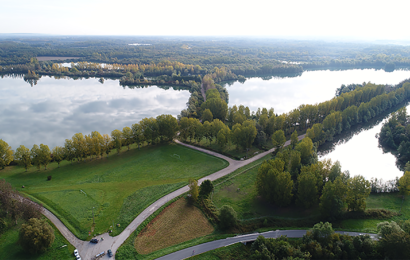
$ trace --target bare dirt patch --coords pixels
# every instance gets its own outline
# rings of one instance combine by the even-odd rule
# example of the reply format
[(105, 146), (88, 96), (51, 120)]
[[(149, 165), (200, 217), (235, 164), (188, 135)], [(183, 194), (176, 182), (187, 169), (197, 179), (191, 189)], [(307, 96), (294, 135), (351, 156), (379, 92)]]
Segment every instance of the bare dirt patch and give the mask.
[(214, 231), (213, 227), (199, 209), (189, 204), (183, 197), (166, 208), (155, 218), (151, 221), (143, 231), (139, 234), (134, 242), (134, 245), (139, 254), (146, 254), (174, 245), (199, 237), (207, 235)]

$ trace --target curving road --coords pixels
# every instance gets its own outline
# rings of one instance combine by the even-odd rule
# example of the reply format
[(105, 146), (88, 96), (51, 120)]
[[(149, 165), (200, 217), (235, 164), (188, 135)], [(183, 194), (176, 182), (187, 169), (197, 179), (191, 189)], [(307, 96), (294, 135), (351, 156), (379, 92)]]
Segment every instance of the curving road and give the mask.
[[(48, 210), (44, 208), (43, 214), (50, 220), (70, 243), (77, 248), (82, 259), (89, 260), (94, 256), (109, 249), (111, 249), (114, 255), (114, 257), (110, 258), (106, 255), (100, 259), (115, 259), (115, 255), (116, 251), (139, 225), (153, 213), (168, 202), (168, 201), (181, 195), (189, 190), (188, 185), (187, 185), (159, 199), (148, 207), (129, 224), (122, 233), (121, 232), (118, 236), (112, 237), (107, 233), (94, 237), (99, 240), (99, 244), (94, 244), (87, 241), (83, 241), (79, 239), (53, 214)], [(257, 155), (249, 159), (241, 161), (237, 161), (218, 153), (197, 147), (183, 143), (175, 139), (176, 143), (223, 159), (229, 162), (229, 166), (219, 171), (198, 180), (198, 185), (200, 185), (203, 181), (208, 179), (213, 181), (231, 173), (239, 168), (255, 161), (273, 152), (275, 148)], [(298, 136), (299, 140), (303, 139), (305, 135)], [(285, 146), (289, 145), (291, 141), (286, 141)]]
[[(289, 238), (300, 238), (306, 234), (306, 230), (277, 230), (261, 233), (256, 233), (231, 237), (225, 239), (217, 240), (205, 243), (184, 249), (164, 256), (156, 259), (159, 260), (176, 260), (185, 259), (190, 257), (194, 255), (202, 254), (202, 253), (222, 247), (225, 247), (237, 243), (245, 243), (255, 241), (257, 237), (261, 235), (267, 238), (277, 238), (285, 234)], [(367, 233), (351, 232), (336, 231), (336, 233), (344, 234), (352, 236), (365, 235), (370, 235), (372, 239), (377, 240), (378, 236), (374, 234)]]

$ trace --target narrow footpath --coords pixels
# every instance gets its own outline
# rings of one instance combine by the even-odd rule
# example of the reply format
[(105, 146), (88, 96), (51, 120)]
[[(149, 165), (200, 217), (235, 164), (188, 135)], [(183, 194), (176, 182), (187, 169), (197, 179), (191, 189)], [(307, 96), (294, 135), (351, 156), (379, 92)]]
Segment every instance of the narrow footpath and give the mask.
[[(132, 233), (136, 230), (138, 226), (157, 210), (171, 200), (189, 191), (188, 185), (183, 187), (161, 198), (149, 206), (128, 225), (118, 236), (112, 237), (107, 233), (94, 237), (99, 240), (99, 243), (95, 244), (78, 239), (57, 217), (48, 210), (44, 208), (43, 214), (50, 220), (70, 243), (77, 248), (82, 259), (87, 260), (91, 259), (96, 255), (109, 249), (111, 249), (114, 255), (114, 257), (110, 258), (106, 255), (100, 259), (115, 259), (115, 253), (118, 249)], [(229, 166), (219, 171), (198, 180), (198, 186), (206, 179), (213, 181), (231, 173), (238, 169), (263, 157), (273, 152), (275, 148), (259, 154), (249, 159), (241, 161), (234, 160), (228, 157), (215, 152), (180, 142), (181, 141), (175, 140), (176, 143), (214, 156), (226, 160), (229, 164)], [(284, 146), (288, 146), (291, 143), (289, 139)], [(304, 138), (305, 134), (298, 137), (300, 140)]]

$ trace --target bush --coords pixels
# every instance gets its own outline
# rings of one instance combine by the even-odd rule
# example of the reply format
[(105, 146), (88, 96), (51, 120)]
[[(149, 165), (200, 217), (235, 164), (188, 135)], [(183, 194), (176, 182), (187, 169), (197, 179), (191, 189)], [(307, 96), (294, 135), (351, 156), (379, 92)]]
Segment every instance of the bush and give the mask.
[(225, 230), (230, 228), (236, 226), (237, 220), (237, 215), (235, 211), (231, 206), (225, 205), (220, 209), (219, 219), (220, 223), (219, 224), (221, 229)]

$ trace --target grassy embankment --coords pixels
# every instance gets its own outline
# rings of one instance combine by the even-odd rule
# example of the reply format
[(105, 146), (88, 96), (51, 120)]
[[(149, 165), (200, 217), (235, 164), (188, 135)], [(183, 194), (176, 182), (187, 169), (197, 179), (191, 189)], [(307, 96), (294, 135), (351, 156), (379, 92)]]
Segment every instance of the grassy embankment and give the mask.
[[(18, 243), (19, 231), (21, 223), (13, 227), (4, 233), (0, 237), (0, 260), (32, 260), (67, 259), (74, 259), (73, 251), (74, 247), (67, 241), (53, 224), (49, 220), (48, 223), (52, 226), (54, 230), (55, 238), (54, 242), (51, 247), (44, 253), (37, 255), (33, 255), (26, 253)], [(60, 247), (64, 245), (68, 245), (65, 247)]]
[[(170, 192), (186, 185), (189, 178), (201, 178), (228, 166), (227, 161), (175, 144), (143, 147), (141, 150), (133, 149), (127, 152), (125, 146), (119, 155), (112, 153), (108, 158), (88, 160), (78, 163), (63, 162), (58, 169), (56, 163), (49, 164), (47, 171), (43, 169), (39, 171), (33, 167), (26, 173), (24, 168), (18, 166), (8, 167), (0, 172), (0, 178), (4, 178), (21, 192), (40, 202), (49, 209), (80, 239), (89, 239), (88, 232), (92, 231), (91, 235), (106, 232), (115, 224), (113, 235), (119, 234), (139, 213), (156, 200)], [(52, 176), (51, 181), (47, 181), (48, 174)], [(93, 225), (93, 210), (95, 217), (95, 225)], [(118, 222), (120, 227), (115, 226)]]

